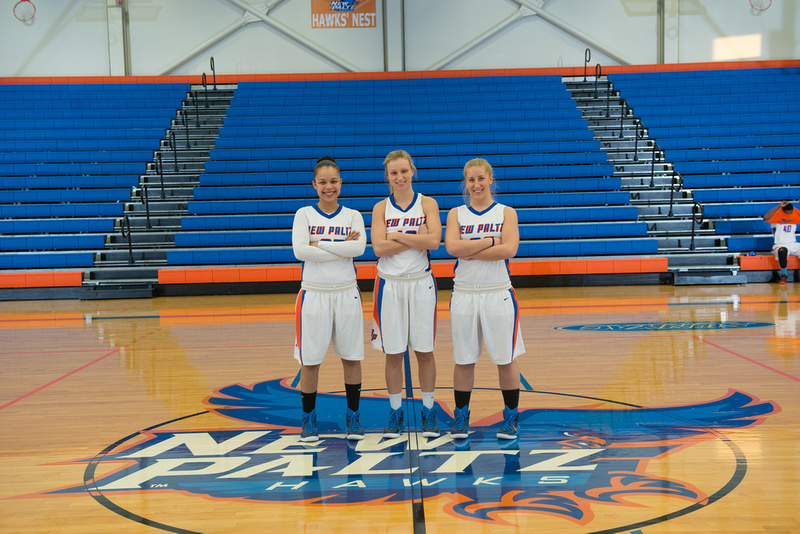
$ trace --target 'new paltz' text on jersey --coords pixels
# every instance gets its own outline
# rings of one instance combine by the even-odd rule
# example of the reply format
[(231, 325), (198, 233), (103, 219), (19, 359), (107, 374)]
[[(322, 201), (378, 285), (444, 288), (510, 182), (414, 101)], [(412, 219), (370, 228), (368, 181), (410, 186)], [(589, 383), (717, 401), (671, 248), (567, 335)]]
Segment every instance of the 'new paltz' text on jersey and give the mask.
[[(404, 210), (395, 204), (393, 195), (387, 198), (385, 210), (385, 222), (387, 235), (393, 232), (418, 233), (419, 227), (427, 221), (422, 206), (423, 195), (416, 193), (409, 207)], [(426, 250), (410, 249), (393, 255), (380, 257), (377, 266), (379, 274), (390, 276), (401, 276), (428, 271), (430, 270), (430, 253)]]
[[(341, 206), (333, 214), (327, 214), (319, 210), (318, 206), (306, 206), (297, 211), (294, 220), (292, 234), (292, 244), (294, 253), (298, 260), (303, 261), (302, 279), (303, 283), (326, 288), (333, 288), (341, 286), (351, 286), (356, 280), (356, 272), (352, 259), (363, 254), (366, 246), (366, 234), (362, 215), (357, 211)], [(358, 231), (361, 236), (356, 240), (344, 241), (352, 231)], [(309, 244), (314, 242), (318, 243), (316, 247)]]
[[(495, 202), (486, 210), (479, 212), (467, 205), (463, 205), (457, 208), (458, 223), (460, 227), (461, 239), (465, 240), (486, 238), (491, 237), (500, 238), (504, 221), (504, 206)], [(510, 282), (508, 260), (498, 260), (458, 259), (455, 268), (454, 284), (464, 286), (494, 286)]]

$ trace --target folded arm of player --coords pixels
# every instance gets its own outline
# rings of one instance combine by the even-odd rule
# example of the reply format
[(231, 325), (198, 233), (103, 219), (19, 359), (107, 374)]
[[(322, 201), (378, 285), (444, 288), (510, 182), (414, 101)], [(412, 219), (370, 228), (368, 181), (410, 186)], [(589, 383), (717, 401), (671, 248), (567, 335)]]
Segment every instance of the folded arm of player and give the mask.
[(343, 258), (354, 258), (363, 255), (366, 245), (366, 232), (362, 215), (355, 210), (351, 223), (351, 232), (344, 240), (338, 241), (320, 241), (315, 244), (320, 249), (332, 253)]
[(340, 256), (328, 251), (319, 248), (316, 243), (310, 243), (309, 222), (302, 209), (295, 214), (292, 231), (292, 246), (295, 257), (301, 261), (305, 261), (326, 262), (340, 259)]
[(503, 227), (499, 238), (486, 238), (467, 240), (461, 238), (461, 228), (458, 222), (458, 208), (451, 209), (448, 215), (445, 233), (445, 246), (450, 255), (464, 259), (477, 259), (487, 261), (493, 261), (513, 258), (516, 254), (519, 244), (518, 218), (514, 209), (505, 206)]
[(422, 207), (427, 221), (421, 225), (416, 233), (408, 233), (394, 232), (387, 235), (387, 240), (403, 244), (409, 249), (428, 250), (437, 250), (441, 244), (442, 236), (442, 228), (438, 205), (434, 198), (427, 197), (423, 197), (422, 202)]

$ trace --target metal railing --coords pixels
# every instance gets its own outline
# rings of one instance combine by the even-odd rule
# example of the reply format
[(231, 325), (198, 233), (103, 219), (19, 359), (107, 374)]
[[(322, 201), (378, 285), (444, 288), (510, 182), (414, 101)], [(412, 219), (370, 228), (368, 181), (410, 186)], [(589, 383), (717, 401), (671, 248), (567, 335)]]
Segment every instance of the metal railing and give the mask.
[(651, 174), (650, 187), (653, 188), (655, 187), (655, 179), (654, 181), (655, 173), (655, 164), (661, 155), (661, 150), (657, 142), (654, 142), (652, 147), (651, 168)]
[(624, 121), (630, 108), (628, 103), (625, 99), (620, 99), (620, 104), (621, 108), (620, 113), (621, 114), (620, 119), (620, 128), (619, 139), (624, 139)]
[(212, 56), (210, 59), (210, 67), (212, 71), (214, 90), (218, 89), (217, 88), (216, 81), (215, 66), (214, 59)]
[(674, 217), (673, 207), (674, 203), (674, 193), (681, 190), (683, 185), (683, 181), (682, 176), (673, 169), (672, 172), (672, 178), (670, 188), (670, 200), (668, 216), (670, 217)]
[(689, 249), (694, 252), (695, 248), (695, 230), (696, 226), (702, 225), (704, 221), (704, 209), (702, 205), (696, 202), (692, 207), (692, 229), (690, 245)]
[(161, 199), (165, 198), (164, 176), (163, 173), (163, 164), (161, 154), (160, 152), (156, 152), (156, 170), (158, 173), (160, 178), (161, 194)]
[(127, 238), (128, 242), (129, 258), (128, 264), (134, 264), (134, 259), (132, 249), (132, 242), (130, 225), (130, 221), (127, 215), (123, 217), (122, 226), (122, 237)]
[(197, 91), (192, 90), (194, 91), (191, 91), (191, 97), (194, 103), (195, 112), (196, 120), (196, 126), (199, 128), (201, 124), (200, 122), (199, 107), (198, 102)]
[(174, 131), (170, 130), (167, 134), (168, 144), (173, 153), (174, 167), (174, 172), (178, 173), (178, 165), (177, 150), (175, 136)]
[(188, 118), (186, 112), (182, 110), (179, 111), (181, 117), (181, 121), (185, 131), (185, 148), (188, 149), (190, 148), (190, 138), (189, 131)]
[(594, 97), (596, 100), (599, 96), (599, 80), (602, 75), (602, 69), (601, 64), (597, 63), (595, 69), (595, 92)]
[(591, 60), (591, 50), (588, 48), (585, 49), (584, 66), (584, 76), (583, 81), (587, 81), (587, 67), (589, 63)]
[[(638, 142), (641, 136), (643, 136), (643, 126), (640, 120), (634, 118), (636, 126), (634, 140), (634, 155), (633, 162), (639, 162), (638, 151)], [(640, 135), (640, 129), (642, 132)]]
[[(147, 185), (145, 182), (141, 187), (141, 203), (145, 206), (146, 220), (146, 228), (151, 229), (150, 213), (149, 208), (149, 202)], [(162, 191), (163, 193), (163, 186)]]

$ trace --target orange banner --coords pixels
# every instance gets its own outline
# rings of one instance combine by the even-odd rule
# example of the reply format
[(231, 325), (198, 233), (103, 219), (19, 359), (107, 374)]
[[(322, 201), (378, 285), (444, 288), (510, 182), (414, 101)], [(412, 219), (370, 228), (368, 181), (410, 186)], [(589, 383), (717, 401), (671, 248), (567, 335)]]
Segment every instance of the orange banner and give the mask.
[(376, 28), (376, 0), (311, 0), (311, 29), (326, 28)]

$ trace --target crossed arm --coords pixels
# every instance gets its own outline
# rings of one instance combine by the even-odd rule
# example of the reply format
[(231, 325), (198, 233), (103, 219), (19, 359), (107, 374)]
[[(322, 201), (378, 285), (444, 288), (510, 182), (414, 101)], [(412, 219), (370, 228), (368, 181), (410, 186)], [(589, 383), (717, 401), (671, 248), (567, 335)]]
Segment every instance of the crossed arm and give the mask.
[(444, 240), (447, 252), (451, 255), (461, 259), (475, 259), (487, 261), (503, 260), (513, 258), (517, 253), (519, 242), (518, 218), (514, 209), (507, 206), (504, 209), (504, 221), (500, 238), (486, 238), (467, 240), (461, 240), (461, 227), (458, 221), (458, 208), (452, 208), (448, 214)]
[(416, 234), (397, 232), (387, 233), (385, 223), (386, 199), (380, 202), (373, 208), (371, 235), (373, 251), (377, 257), (388, 256), (411, 249), (426, 250), (437, 250), (441, 242), (442, 230), (438, 204), (433, 198), (423, 196), (422, 207), (427, 221), (422, 224)]
[(292, 243), (293, 251), (297, 259), (301, 261), (307, 261), (326, 262), (348, 257), (357, 257), (363, 255), (366, 245), (366, 233), (362, 216), (359, 212), (355, 212), (351, 221), (351, 230), (344, 240), (338, 241), (321, 241), (311, 242), (308, 229), (309, 225), (307, 218), (302, 212), (298, 212), (294, 219), (292, 234)]

